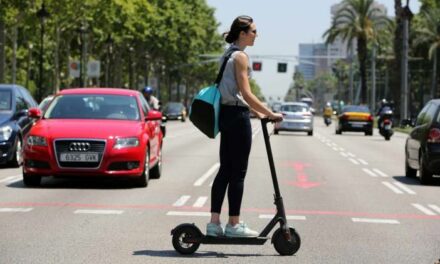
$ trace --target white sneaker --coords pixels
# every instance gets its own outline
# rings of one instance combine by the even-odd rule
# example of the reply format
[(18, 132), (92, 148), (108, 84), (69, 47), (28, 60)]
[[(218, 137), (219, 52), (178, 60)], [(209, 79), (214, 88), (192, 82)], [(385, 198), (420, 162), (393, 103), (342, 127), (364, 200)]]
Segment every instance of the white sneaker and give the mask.
[(259, 233), (256, 231), (250, 229), (245, 223), (241, 222), (233, 226), (227, 223), (225, 230), (225, 235), (228, 237), (258, 237)]
[(212, 223), (208, 223), (207, 226), (207, 230), (206, 234), (207, 236), (211, 236), (215, 237), (224, 236), (224, 231), (222, 226), (221, 225), (221, 224)]

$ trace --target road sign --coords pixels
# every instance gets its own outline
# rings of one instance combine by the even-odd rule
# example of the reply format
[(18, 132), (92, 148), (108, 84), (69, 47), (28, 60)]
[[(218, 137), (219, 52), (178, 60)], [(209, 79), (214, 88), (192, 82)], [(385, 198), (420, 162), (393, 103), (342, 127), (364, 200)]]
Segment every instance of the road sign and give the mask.
[(75, 78), (79, 78), (80, 74), (80, 62), (77, 60), (73, 60), (69, 61), (68, 67), (69, 69), (69, 76)]
[(254, 62), (253, 61), (252, 66), (253, 71), (261, 71), (262, 69), (262, 62)]
[(287, 63), (278, 63), (278, 71), (279, 73), (283, 73), (287, 72)]
[(89, 61), (87, 65), (87, 75), (88, 77), (92, 77), (96, 78), (100, 77), (100, 61), (96, 60), (92, 60), (94, 61)]

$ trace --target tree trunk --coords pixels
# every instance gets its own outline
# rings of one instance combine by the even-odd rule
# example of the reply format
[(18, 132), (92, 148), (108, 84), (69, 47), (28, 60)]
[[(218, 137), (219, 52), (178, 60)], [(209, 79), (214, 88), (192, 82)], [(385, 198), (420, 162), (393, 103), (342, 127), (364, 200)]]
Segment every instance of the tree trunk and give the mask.
[(0, 20), (0, 83), (4, 83), (5, 71), (5, 45), (6, 47), (5, 40), (5, 25), (3, 20), (1, 18)]
[(59, 92), (60, 88), (60, 69), (59, 64), (60, 66), (59, 60), (60, 56), (59, 55), (60, 38), (61, 30), (59, 26), (57, 24), (56, 29), (56, 39), (55, 44), (54, 63), (55, 72), (54, 81), (54, 89), (52, 92), (55, 94)]
[(17, 43), (18, 33), (18, 29), (17, 25), (14, 25), (12, 31), (13, 31), (12, 34), (13, 50), (12, 59), (12, 84), (16, 84), (16, 80), (17, 64), (17, 55), (16, 57), (17, 49)]
[(432, 99), (436, 97), (436, 93), (437, 77), (437, 51), (434, 51), (433, 56), (433, 61), (432, 78), (432, 82), (431, 87), (430, 98)]
[(394, 41), (394, 63), (392, 64), (392, 68), (390, 76), (391, 78), (391, 84), (390, 88), (391, 88), (392, 99), (394, 102), (395, 112), (394, 110), (395, 115), (399, 115), (400, 113), (401, 79), (401, 62), (402, 52), (401, 54), (403, 40), (402, 39), (403, 26), (402, 19), (402, 13), (403, 9), (401, 0), (395, 0), (395, 13), (396, 27)]
[(365, 39), (361, 38), (358, 39), (358, 44), (357, 48), (358, 52), (358, 57), (360, 69), (361, 87), (361, 104), (366, 104), (367, 102), (367, 79), (366, 81), (367, 76), (366, 72), (367, 54), (367, 43)]

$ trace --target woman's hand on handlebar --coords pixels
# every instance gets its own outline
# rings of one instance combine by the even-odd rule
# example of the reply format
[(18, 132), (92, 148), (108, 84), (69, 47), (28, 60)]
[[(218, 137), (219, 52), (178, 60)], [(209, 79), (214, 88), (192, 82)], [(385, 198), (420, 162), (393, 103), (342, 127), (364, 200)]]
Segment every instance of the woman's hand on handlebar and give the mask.
[(273, 113), (269, 116), (267, 117), (272, 121), (277, 122), (281, 122), (283, 119), (283, 115), (280, 113)]

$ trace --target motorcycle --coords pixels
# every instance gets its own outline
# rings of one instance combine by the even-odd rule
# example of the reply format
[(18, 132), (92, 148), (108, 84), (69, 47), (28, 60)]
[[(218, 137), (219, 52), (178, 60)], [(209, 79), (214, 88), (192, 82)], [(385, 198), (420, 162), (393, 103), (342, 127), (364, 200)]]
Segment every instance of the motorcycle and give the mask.
[(329, 126), (332, 122), (331, 117), (328, 117), (324, 116), (324, 122), (326, 126)]
[(392, 118), (393, 114), (393, 112), (391, 108), (387, 108), (387, 107), (381, 111), (379, 119), (379, 132), (385, 139), (386, 140), (390, 140), (390, 139), (393, 134), (394, 133), (392, 128), (393, 126)]

